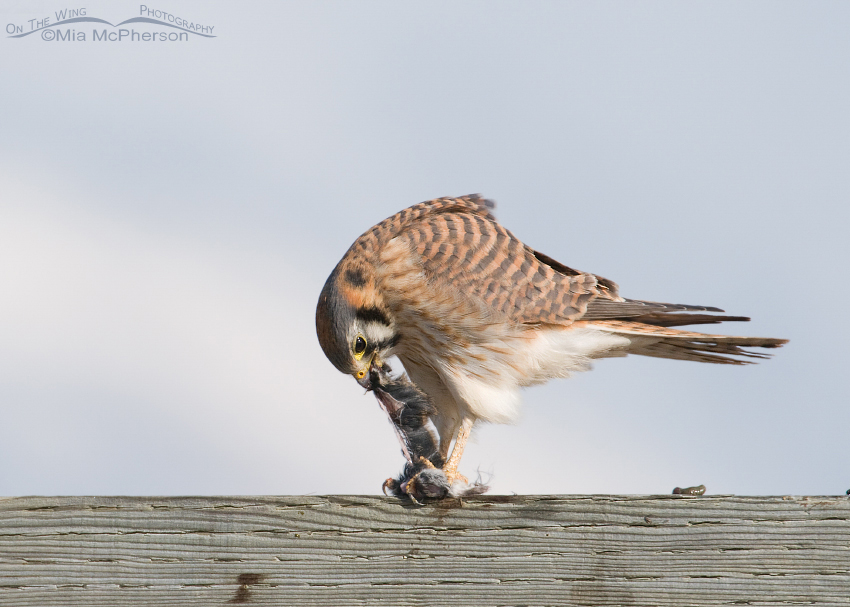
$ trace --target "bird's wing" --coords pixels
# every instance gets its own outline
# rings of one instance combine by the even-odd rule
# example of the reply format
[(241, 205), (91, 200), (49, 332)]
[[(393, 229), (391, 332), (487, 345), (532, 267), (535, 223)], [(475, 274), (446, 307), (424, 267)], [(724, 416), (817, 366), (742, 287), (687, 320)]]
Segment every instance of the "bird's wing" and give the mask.
[(438, 288), (450, 288), (475, 297), (492, 309), (518, 323), (568, 324), (584, 315), (590, 302), (597, 298), (619, 299), (615, 284), (604, 279), (568, 268), (526, 246), (490, 216), (449, 207), (444, 211), (426, 214), (407, 224), (398, 234), (416, 254), (428, 283)]
[[(452, 313), (456, 323), (464, 316), (488, 310), (515, 323), (583, 326), (625, 337), (632, 342), (626, 352), (642, 355), (740, 365), (748, 358), (760, 358), (765, 356), (741, 349), (745, 347), (776, 348), (787, 342), (781, 339), (710, 335), (670, 329), (675, 326), (749, 320), (745, 317), (710, 314), (723, 311), (718, 308), (625, 299), (619, 295), (617, 285), (610, 280), (573, 269), (526, 246), (496, 221), (490, 212), (493, 206), (474, 196), (461, 199), (440, 199), (414, 206), (381, 223), (383, 232), (373, 231), (376, 244), (384, 240), (386, 256), (380, 258), (381, 274), (387, 282), (390, 304), (409, 306), (410, 301), (453, 302), (430, 311), (438, 315)], [(413, 306), (420, 321), (428, 316), (429, 311)]]
[(441, 198), (417, 204), (387, 219), (363, 236), (373, 238), (375, 243), (392, 238), (403, 239), (418, 257), (427, 281), (435, 287), (449, 287), (474, 296), (491, 309), (518, 323), (567, 325), (577, 320), (632, 320), (658, 326), (713, 323), (731, 320), (750, 320), (744, 317), (716, 316), (687, 312), (724, 312), (718, 308), (625, 299), (619, 295), (617, 284), (600, 276), (575, 270), (525, 245), (496, 221), (491, 212), (495, 205), (478, 194), (457, 198)]

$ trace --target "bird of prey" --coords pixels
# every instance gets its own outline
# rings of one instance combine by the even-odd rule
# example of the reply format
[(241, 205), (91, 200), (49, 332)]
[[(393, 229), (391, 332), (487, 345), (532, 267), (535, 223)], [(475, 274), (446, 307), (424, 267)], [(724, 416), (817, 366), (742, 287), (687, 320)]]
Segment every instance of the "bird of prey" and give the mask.
[(661, 303), (622, 298), (614, 281), (573, 269), (527, 246), (495, 220), (492, 202), (476, 194), (457, 198), (440, 198), (416, 204), (382, 221), (357, 239), (330, 275), (320, 295), (316, 315), (317, 334), (324, 353), (339, 371), (351, 375), (366, 389), (389, 356), (397, 355), (413, 383), (432, 400), (434, 412), (430, 417), (439, 435), (439, 454), (448, 483), (462, 478), (456, 470), (474, 422), (508, 423), (516, 419), (520, 403), (519, 389), (589, 369), (592, 359), (637, 355), (722, 364), (744, 364), (768, 355), (743, 349), (747, 347), (776, 348), (788, 340), (718, 335), (674, 329), (678, 326), (749, 320), (745, 317), (718, 315), (724, 311), (713, 307)]

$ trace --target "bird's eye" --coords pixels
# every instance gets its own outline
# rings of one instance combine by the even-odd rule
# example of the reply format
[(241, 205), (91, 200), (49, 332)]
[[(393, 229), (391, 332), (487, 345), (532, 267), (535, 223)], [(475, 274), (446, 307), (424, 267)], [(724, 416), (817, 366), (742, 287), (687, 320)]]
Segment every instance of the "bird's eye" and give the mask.
[(355, 341), (353, 350), (355, 357), (359, 360), (363, 355), (365, 351), (367, 346), (367, 342), (362, 336), (358, 336)]

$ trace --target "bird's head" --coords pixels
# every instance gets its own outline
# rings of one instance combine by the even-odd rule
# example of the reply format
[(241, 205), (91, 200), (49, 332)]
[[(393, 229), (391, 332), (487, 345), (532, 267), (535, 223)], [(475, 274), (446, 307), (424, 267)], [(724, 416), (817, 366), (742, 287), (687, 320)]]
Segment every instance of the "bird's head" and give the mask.
[(320, 295), (316, 313), (316, 323), (318, 339), (326, 356), (339, 371), (352, 375), (365, 389), (371, 389), (370, 371), (373, 366), (380, 367), (391, 354), (399, 339), (389, 311), (378, 295), (370, 267), (356, 267), (341, 262), (329, 277)]

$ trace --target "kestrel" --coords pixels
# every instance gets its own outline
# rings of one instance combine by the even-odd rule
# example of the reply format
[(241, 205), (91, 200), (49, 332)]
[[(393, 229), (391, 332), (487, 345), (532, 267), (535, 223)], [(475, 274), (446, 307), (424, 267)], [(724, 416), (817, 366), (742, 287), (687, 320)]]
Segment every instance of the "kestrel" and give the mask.
[(374, 226), (355, 241), (328, 278), (318, 301), (316, 320), (318, 338), (326, 356), (340, 372), (352, 375), (367, 390), (389, 356), (397, 355), (413, 383), (431, 399), (435, 411), (430, 416), (439, 436), (439, 459), (450, 484), (460, 477), (456, 471), (469, 433), (476, 422), (509, 423), (516, 419), (520, 405), (519, 389), (590, 369), (592, 359), (638, 355), (721, 364), (745, 364), (768, 355), (741, 349), (745, 347), (776, 348), (787, 342), (782, 339), (728, 336), (685, 331), (670, 327), (750, 320), (745, 317), (717, 315), (719, 308), (624, 299), (613, 281), (570, 268), (524, 244), (494, 219), (494, 203), (475, 194), (458, 198), (440, 198), (411, 206)]

